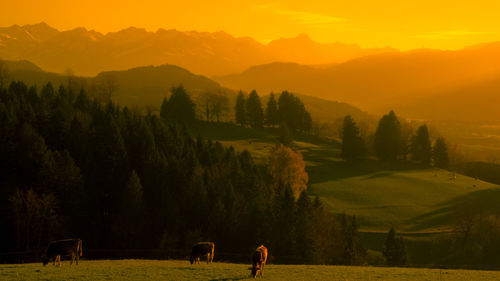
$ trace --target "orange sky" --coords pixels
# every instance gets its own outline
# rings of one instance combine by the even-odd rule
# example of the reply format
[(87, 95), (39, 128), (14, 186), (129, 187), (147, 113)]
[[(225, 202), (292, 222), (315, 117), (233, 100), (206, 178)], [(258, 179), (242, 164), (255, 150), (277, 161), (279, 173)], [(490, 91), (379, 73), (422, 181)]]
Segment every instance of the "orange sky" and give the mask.
[(448, 49), (455, 49), (478, 43), (492, 41), (500, 41), (500, 1), (495, 0), (457, 1), (444, 0), (397, 1), (381, 0), (376, 1), (360, 0), (343, 1), (329, 0), (285, 1), (251, 1), (225, 0), (203, 1), (184, 0), (180, 1), (154, 0), (131, 1), (127, 0), (116, 1), (96, 0), (22, 0), (12, 1), (2, 0), (0, 12), (0, 26), (20, 25), (36, 23), (43, 21), (61, 30), (82, 26), (102, 32), (114, 31), (131, 26), (142, 27), (154, 32), (159, 28), (184, 30), (213, 31), (223, 30), (235, 36), (250, 36), (262, 42), (283, 37), (293, 37), (300, 33), (306, 33), (318, 42), (334, 42), (357, 43), (364, 47), (377, 47), (390, 46), (405, 50), (422, 47)]

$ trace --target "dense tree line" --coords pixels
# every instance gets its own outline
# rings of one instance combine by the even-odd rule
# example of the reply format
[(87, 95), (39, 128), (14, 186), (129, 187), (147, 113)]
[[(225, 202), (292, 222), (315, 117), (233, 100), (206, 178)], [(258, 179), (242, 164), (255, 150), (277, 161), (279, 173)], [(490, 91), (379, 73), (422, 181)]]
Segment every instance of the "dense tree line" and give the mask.
[[(359, 242), (355, 220), (346, 217), (342, 220), (325, 210), (319, 198), (312, 200), (306, 190), (307, 174), (288, 181), (279, 180), (280, 192), (273, 192), (273, 176), (265, 166), (257, 165), (247, 151), (237, 152), (231, 147), (224, 147), (219, 143), (191, 137), (182, 123), (194, 122), (194, 111), (188, 95), (182, 87), (172, 88), (172, 96), (164, 101), (160, 116), (149, 114), (144, 115), (111, 102), (104, 103), (90, 97), (82, 90), (78, 94), (61, 86), (57, 90), (49, 83), (39, 91), (20, 82), (14, 82), (6, 89), (0, 89), (0, 211), (0, 251), (7, 252), (20, 251), (40, 252), (50, 240), (71, 237), (82, 237), (86, 248), (99, 249), (173, 249), (185, 251), (195, 242), (208, 239), (216, 243), (218, 251), (247, 254), (261, 243), (266, 244), (278, 262), (359, 264), (363, 262), (364, 251)], [(293, 171), (303, 171), (302, 158), (281, 147), (275, 151), (274, 160), (285, 154), (281, 169)]]
[[(394, 111), (390, 111), (388, 114), (383, 116), (379, 122), (373, 138), (373, 145), (374, 151), (377, 157), (382, 160), (387, 161), (406, 160), (406, 155), (410, 154), (411, 160), (426, 165), (432, 165), (438, 168), (447, 169), (449, 164), (449, 157), (446, 143), (443, 137), (438, 137), (435, 141), (433, 147), (428, 128), (426, 124), (420, 125), (414, 134), (412, 128), (405, 128), (405, 134), (409, 137), (404, 137), (401, 123)], [(342, 148), (341, 157), (347, 160), (358, 160), (366, 158), (367, 154), (366, 140), (361, 135), (360, 130), (355, 121), (351, 116), (345, 116), (341, 133), (342, 143)]]
[(260, 128), (266, 125), (273, 127), (278, 125), (282, 128), (286, 126), (292, 134), (299, 131), (304, 132), (310, 132), (312, 128), (312, 120), (310, 114), (306, 109), (303, 103), (297, 96), (285, 91), (281, 93), (277, 102), (272, 92), (270, 96), (265, 111), (264, 111), (259, 97), (256, 91), (252, 91), (247, 99), (242, 91), (237, 96), (235, 107), (235, 117), (236, 123), (243, 126), (247, 125), (253, 128)]

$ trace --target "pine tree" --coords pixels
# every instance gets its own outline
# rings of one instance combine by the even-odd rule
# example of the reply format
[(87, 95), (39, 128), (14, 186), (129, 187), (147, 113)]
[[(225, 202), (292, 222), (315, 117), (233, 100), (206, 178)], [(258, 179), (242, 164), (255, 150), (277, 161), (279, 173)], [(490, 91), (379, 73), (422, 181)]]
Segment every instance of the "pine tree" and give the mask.
[(357, 221), (354, 215), (349, 222), (347, 217), (344, 213), (341, 218), (341, 224), (343, 235), (343, 250), (344, 260), (345, 264), (351, 265), (355, 265), (362, 264), (366, 255), (366, 251), (361, 244), (359, 237)]
[(286, 146), (290, 146), (292, 144), (293, 140), (293, 136), (289, 128), (286, 124), (282, 124), (279, 129), (280, 133), (278, 140), (278, 142)]
[(447, 169), (449, 165), (449, 158), (446, 143), (444, 139), (445, 138), (439, 137), (435, 142), (433, 150), (433, 158), (434, 166), (443, 169)]
[(430, 164), (431, 159), (432, 155), (432, 149), (427, 126), (424, 124), (418, 128), (416, 135), (412, 137), (411, 143), (411, 147), (412, 159), (426, 165)]
[(196, 119), (195, 108), (194, 104), (182, 85), (171, 89), (172, 94), (168, 100), (167, 105), (167, 119), (183, 124), (192, 124)]
[(363, 159), (365, 156), (365, 147), (364, 142), (360, 135), (359, 130), (354, 120), (351, 116), (347, 115), (344, 119), (342, 134), (342, 149), (341, 156), (343, 159), (350, 160)]
[(382, 252), (386, 259), (387, 265), (392, 266), (402, 266), (406, 265), (407, 261), (407, 254), (406, 247), (404, 241), (402, 237), (398, 237), (395, 230), (391, 227), (386, 239)]
[(256, 91), (255, 90), (250, 93), (248, 98), (246, 102), (246, 119), (248, 124), (253, 128), (261, 128), (263, 125), (264, 119), (264, 115), (260, 99)]
[(115, 231), (121, 242), (124, 247), (137, 247), (137, 235), (140, 230), (141, 221), (143, 213), (143, 188), (139, 177), (135, 171), (133, 170), (123, 191), (121, 198), (120, 214), (117, 218), (117, 220), (114, 226)]
[(278, 124), (278, 108), (277, 103), (275, 99), (274, 93), (271, 93), (267, 104), (265, 116), (266, 124), (269, 126), (273, 127)]
[(169, 118), (168, 117), (168, 101), (166, 97), (164, 97), (160, 110), (160, 117), (164, 118), (165, 119)]
[(401, 152), (401, 126), (393, 110), (390, 113), (382, 117), (379, 122), (375, 135), (374, 144), (374, 148), (378, 156), (383, 160), (393, 161), (397, 160)]
[(246, 102), (245, 97), (242, 91), (240, 91), (237, 97), (235, 108), (235, 117), (236, 123), (244, 127), (247, 123), (246, 118)]
[(313, 259), (314, 250), (313, 239), (313, 235), (312, 231), (313, 227), (312, 223), (313, 221), (313, 206), (308, 194), (307, 191), (303, 191), (297, 201), (297, 248), (299, 256), (302, 258), (302, 262), (308, 263), (312, 263)]

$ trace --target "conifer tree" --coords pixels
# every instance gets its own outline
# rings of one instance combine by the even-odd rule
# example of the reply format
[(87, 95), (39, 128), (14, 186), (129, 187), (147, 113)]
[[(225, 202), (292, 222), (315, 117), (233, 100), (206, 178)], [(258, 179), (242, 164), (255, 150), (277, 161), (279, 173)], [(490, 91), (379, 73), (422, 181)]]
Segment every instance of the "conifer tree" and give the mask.
[(432, 155), (432, 149), (427, 126), (424, 124), (418, 128), (416, 135), (412, 137), (411, 143), (411, 147), (412, 159), (426, 165), (430, 164), (431, 159)]
[(446, 143), (444, 139), (445, 138), (439, 137), (435, 142), (433, 150), (433, 158), (434, 166), (443, 169), (447, 169), (449, 165), (449, 158)]
[(342, 132), (342, 149), (341, 156), (343, 159), (350, 160), (363, 159), (365, 156), (365, 147), (364, 142), (360, 135), (359, 130), (354, 120), (351, 116), (347, 115), (344, 119), (344, 122)]
[(387, 265), (392, 266), (403, 266), (407, 264), (407, 256), (406, 247), (404, 241), (402, 237), (398, 237), (395, 230), (391, 227), (386, 239), (382, 252), (386, 259)]
[(164, 98), (161, 105), (160, 112), (160, 117), (167, 119), (168, 117), (168, 101), (167, 97), (164, 97)]
[(236, 101), (235, 110), (235, 117), (236, 123), (244, 127), (247, 123), (246, 116), (246, 102), (245, 97), (242, 91), (241, 90), (238, 94)]
[(265, 119), (267, 125), (273, 127), (278, 124), (279, 117), (278, 114), (278, 108), (277, 103), (275, 99), (274, 93), (271, 93), (266, 107)]
[(264, 119), (264, 115), (260, 99), (256, 91), (255, 90), (250, 93), (248, 98), (246, 101), (246, 119), (248, 124), (253, 128), (261, 128), (263, 125)]
[(168, 100), (167, 105), (167, 119), (171, 120), (178, 123), (185, 124), (192, 124), (196, 119), (195, 106), (191, 99), (182, 85), (171, 89), (172, 94)]
[(390, 111), (390, 113), (382, 117), (379, 122), (375, 135), (374, 144), (374, 148), (378, 156), (383, 160), (389, 161), (393, 161), (397, 160), (401, 152), (401, 127), (399, 122), (394, 111)]

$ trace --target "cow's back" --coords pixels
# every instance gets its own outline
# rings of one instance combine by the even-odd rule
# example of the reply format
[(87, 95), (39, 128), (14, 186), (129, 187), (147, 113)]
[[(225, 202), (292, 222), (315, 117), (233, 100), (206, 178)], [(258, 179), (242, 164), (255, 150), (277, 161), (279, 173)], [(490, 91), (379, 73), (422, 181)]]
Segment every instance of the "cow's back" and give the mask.
[(66, 256), (75, 255), (80, 255), (80, 257), (82, 252), (81, 245), (81, 239), (67, 239), (63, 240), (59, 240), (51, 242), (48, 247), (47, 252), (47, 256), (52, 257), (50, 256), (62, 255)]

